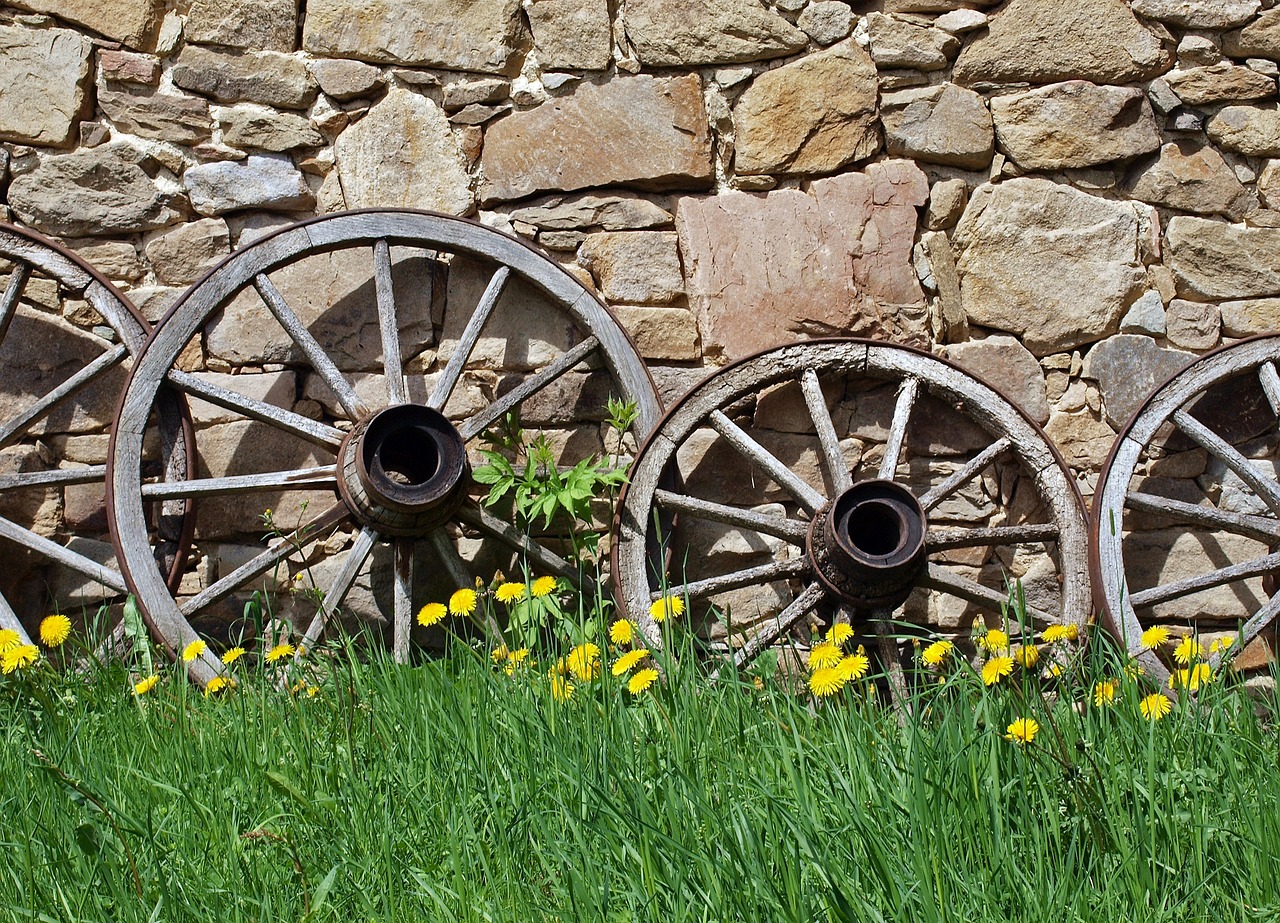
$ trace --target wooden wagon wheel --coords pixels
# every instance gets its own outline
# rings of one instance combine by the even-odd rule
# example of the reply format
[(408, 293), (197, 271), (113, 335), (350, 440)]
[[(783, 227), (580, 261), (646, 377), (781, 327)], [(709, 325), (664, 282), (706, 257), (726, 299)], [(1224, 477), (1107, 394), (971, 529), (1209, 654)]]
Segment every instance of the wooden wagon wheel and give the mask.
[[(673, 406), (638, 455), (614, 525), (617, 594), (652, 645), (662, 641), (649, 609), (665, 592), (698, 602), (738, 590), (736, 622), (746, 607), (755, 630), (731, 644), (736, 665), (742, 667), (816, 609), (858, 627), (874, 619), (883, 657), (899, 662), (886, 620), (912, 617), (934, 592), (959, 602), (965, 612), (951, 611), (950, 624), (966, 630), (974, 614), (997, 614), (1008, 600), (1007, 579), (1020, 575), (1028, 584), (1028, 614), (1035, 623), (1082, 622), (1090, 613), (1085, 518), (1080, 497), (1059, 455), (1040, 429), (1002, 395), (944, 360), (912, 349), (850, 338), (796, 343), (733, 364), (708, 379)], [(680, 532), (711, 528), (711, 534), (688, 540), (690, 555), (680, 556)], [(732, 566), (716, 565), (717, 549), (736, 545), (743, 555), (722, 555)], [(672, 542), (656, 534), (671, 517), (679, 517)], [(901, 673), (890, 679), (901, 693)]]
[[(110, 555), (82, 553), (91, 536), (106, 537), (107, 518), (68, 522), (65, 514), (50, 518), (38, 511), (52, 497), (61, 502), (63, 491), (79, 491), (83, 497), (105, 489), (106, 464), (86, 459), (84, 447), (71, 448), (78, 434), (96, 434), (110, 417), (124, 380), (123, 370), (142, 348), (150, 328), (135, 307), (85, 261), (51, 241), (25, 229), (0, 224), (0, 370), (0, 391), (6, 406), (0, 429), (0, 453), (6, 457), (0, 480), (0, 537), (97, 585), (104, 600), (127, 593), (125, 581)], [(189, 424), (183, 402), (166, 389), (157, 396), (163, 458), (148, 460), (149, 474), (170, 481), (182, 480), (189, 472), (184, 447)], [(153, 513), (155, 550), (165, 573), (172, 579), (182, 567), (187, 504), (169, 501)], [(9, 599), (0, 596), (0, 627), (15, 630), (27, 641), (22, 622)], [(79, 326), (63, 318), (73, 302), (85, 303), (73, 315)], [(158, 571), (149, 555), (147, 569)]]
[[(484, 536), (542, 573), (579, 579), (577, 565), (470, 499), (469, 456), (482, 432), (519, 407), (525, 423), (567, 427), (561, 461), (598, 450), (606, 401), (612, 395), (637, 402), (637, 435), (645, 435), (660, 414), (656, 391), (627, 334), (603, 305), (566, 271), (513, 237), (462, 219), (416, 211), (365, 211), (326, 216), (281, 230), (238, 250), (190, 289), (163, 320), (129, 379), (115, 427), (109, 476), (112, 515), (122, 542), (125, 575), (157, 637), (173, 655), (198, 636), (191, 622), (289, 559), (332, 563), (301, 643), (310, 646), (339, 607), (371, 554), (386, 541), (394, 558), (394, 653), (406, 660), (414, 599), (413, 559), (420, 541), (435, 566), (418, 577), (469, 587), (478, 575), (459, 548)], [(141, 502), (146, 496), (199, 497), (197, 545), (214, 530), (206, 517), (240, 506), (245, 534), (262, 528), (250, 510), (272, 506), (283, 535), (253, 557), (180, 599), (141, 564), (149, 557)], [(138, 459), (159, 385), (166, 380), (193, 400), (202, 476), (177, 487), (146, 483)], [(240, 429), (232, 458), (214, 462), (216, 425), (203, 426), (209, 408)], [(235, 375), (186, 371), (201, 356), (248, 365)], [(190, 677), (206, 684), (221, 666), (209, 653), (189, 664)], [(271, 374), (287, 377), (283, 385), (269, 389), (260, 384)]]
[[(1280, 485), (1276, 483), (1280, 445), (1276, 423), (1280, 410), (1280, 379), (1275, 366), (1280, 357), (1280, 337), (1266, 336), (1240, 341), (1193, 360), (1149, 396), (1119, 435), (1100, 478), (1092, 521), (1094, 586), (1114, 634), (1158, 681), (1169, 677), (1168, 664), (1142, 640), (1144, 630), (1159, 625), (1239, 636), (1244, 643), (1228, 649), (1231, 657), (1275, 622), (1280, 606), (1274, 579), (1280, 567)], [(1215, 670), (1223, 655), (1219, 650), (1209, 661)]]

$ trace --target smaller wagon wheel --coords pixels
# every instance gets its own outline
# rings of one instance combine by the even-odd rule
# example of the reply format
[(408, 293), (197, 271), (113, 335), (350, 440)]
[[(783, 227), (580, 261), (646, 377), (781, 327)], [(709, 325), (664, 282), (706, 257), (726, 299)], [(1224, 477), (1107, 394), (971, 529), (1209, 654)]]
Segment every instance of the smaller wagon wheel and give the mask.
[[(1037, 627), (1058, 622), (1082, 623), (1089, 615), (1086, 527), (1082, 501), (1059, 455), (1040, 429), (1006, 398), (950, 363), (914, 349), (854, 339), (802, 342), (764, 352), (729, 366), (701, 383), (670, 410), (638, 455), (615, 522), (614, 571), (618, 595), (651, 644), (662, 641), (649, 609), (665, 592), (688, 597), (693, 607), (731, 609), (733, 660), (741, 668), (812, 613), (863, 628), (872, 619), (887, 670), (898, 663), (897, 645), (888, 635), (888, 620), (932, 621), (959, 630), (1008, 603), (1008, 580), (1019, 576), (1026, 584), (1029, 616)], [(900, 695), (902, 678), (899, 670), (890, 680)], [(674, 536), (659, 535), (674, 518)]]
[[(395, 658), (408, 659), (413, 612), (442, 592), (520, 566), (578, 582), (582, 568), (551, 540), (521, 530), (480, 504), (471, 473), (484, 432), (518, 409), (524, 425), (543, 429), (563, 466), (602, 451), (608, 398), (635, 401), (637, 438), (642, 438), (660, 415), (656, 391), (629, 338), (607, 309), (565, 270), (517, 239), (465, 219), (408, 210), (339, 213), (292, 225), (242, 247), (189, 289), (161, 322), (127, 384), (116, 423), (109, 474), (110, 510), (123, 546), (124, 572), (153, 633), (174, 656), (199, 635), (193, 621), (213, 630), (233, 620), (254, 591), (266, 587), (303, 632), (300, 646), (311, 647), (366, 573), (385, 565)], [(142, 505), (144, 497), (198, 498), (195, 546), (208, 563), (218, 551), (224, 566), (188, 574), (188, 585), (173, 593), (143, 565), (150, 555)], [(160, 383), (168, 381), (192, 401), (199, 477), (180, 485), (152, 484), (139, 463)], [(189, 665), (190, 678), (205, 685), (222, 667), (208, 651)], [(313, 579), (314, 588), (290, 601), (288, 571)], [(278, 532), (263, 549), (263, 510)]]
[[(137, 309), (91, 266), (59, 245), (29, 230), (0, 224), (0, 401), (5, 405), (0, 430), (0, 539), (17, 547), (18, 559), (10, 558), (0, 600), (0, 627), (14, 630), (27, 640), (19, 610), (69, 603), (68, 599), (30, 599), (18, 560), (49, 562), (84, 581), (76, 592), (81, 599), (108, 600), (128, 592), (111, 549), (105, 508), (105, 432), (124, 383), (124, 371), (142, 348), (150, 328)], [(166, 389), (158, 397), (162, 458), (149, 448), (146, 463), (150, 476), (174, 482), (187, 477), (185, 405)], [(182, 567), (187, 504), (170, 502), (148, 517), (160, 567), (173, 579)], [(147, 568), (158, 571), (150, 557)]]
[[(1280, 410), (1280, 336), (1262, 336), (1241, 341), (1195, 358), (1149, 396), (1120, 433), (1101, 475), (1092, 522), (1094, 585), (1113, 633), (1158, 681), (1169, 677), (1169, 664), (1143, 643), (1143, 631), (1159, 625), (1238, 637), (1244, 643), (1229, 648), (1231, 658), (1262, 632), (1275, 629), (1280, 600), (1275, 592), (1280, 563), (1280, 437), (1276, 425)], [(1215, 670), (1223, 657), (1219, 651), (1209, 661)]]

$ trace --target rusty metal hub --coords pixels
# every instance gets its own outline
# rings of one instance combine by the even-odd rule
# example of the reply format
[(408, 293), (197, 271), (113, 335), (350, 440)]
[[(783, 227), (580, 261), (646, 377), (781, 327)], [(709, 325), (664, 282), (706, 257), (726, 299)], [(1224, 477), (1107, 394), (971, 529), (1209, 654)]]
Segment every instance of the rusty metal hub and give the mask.
[(808, 532), (807, 551), (817, 576), (828, 590), (857, 608), (875, 610), (895, 607), (903, 602), (915, 586), (926, 566), (925, 540), (927, 518), (919, 502), (909, 490), (889, 480), (869, 479), (858, 482), (840, 494), (815, 515)]
[(436, 410), (417, 404), (396, 404), (364, 417), (350, 432), (339, 451), (339, 492), (355, 516), (364, 524), (390, 535), (421, 535), (447, 522), (463, 500), (469, 476), (464, 440), (449, 420)]

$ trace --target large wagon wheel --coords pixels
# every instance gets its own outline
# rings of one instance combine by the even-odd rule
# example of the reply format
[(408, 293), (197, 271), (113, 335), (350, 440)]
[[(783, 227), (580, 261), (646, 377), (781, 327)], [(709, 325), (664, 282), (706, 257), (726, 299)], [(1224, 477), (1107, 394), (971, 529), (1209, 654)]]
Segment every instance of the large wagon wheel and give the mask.
[[(1232, 657), (1260, 633), (1275, 626), (1280, 599), (1275, 593), (1275, 575), (1280, 569), (1280, 486), (1276, 483), (1280, 446), (1275, 419), (1280, 415), (1279, 337), (1267, 336), (1245, 340), (1196, 358), (1146, 398), (1118, 438), (1101, 476), (1092, 522), (1095, 553), (1092, 565), (1096, 589), (1114, 634), (1157, 680), (1168, 678), (1168, 664), (1142, 640), (1144, 630), (1159, 625), (1239, 635), (1244, 644), (1228, 649)], [(1209, 663), (1216, 669), (1222, 654), (1216, 652)]]
[[(468, 587), (485, 570), (465, 560), (481, 538), (541, 572), (579, 580), (579, 567), (550, 545), (522, 532), (470, 498), (469, 454), (483, 432), (519, 407), (525, 425), (561, 426), (562, 461), (600, 451), (605, 405), (611, 394), (638, 403), (637, 435), (644, 435), (660, 415), (655, 389), (628, 336), (604, 306), (567, 272), (516, 239), (466, 220), (416, 211), (366, 211), (327, 216), (290, 227), (241, 248), (191, 288), (162, 321), (127, 384), (114, 434), (110, 474), (111, 510), (122, 545), (125, 575), (156, 635), (173, 655), (198, 636), (191, 620), (206, 616), (288, 560), (327, 567), (313, 615), (299, 614), (306, 626), (302, 644), (313, 644), (374, 552), (393, 556), (393, 653), (407, 659), (412, 609), (426, 600), (413, 578), (415, 552), (430, 559), (432, 568), (419, 567), (418, 581)], [(141, 501), (148, 496), (211, 498), (198, 506), (197, 546), (224, 539), (229, 516), (249, 535), (266, 506), (284, 534), (258, 553), (180, 599), (142, 565), (149, 557)], [(177, 487), (146, 483), (138, 461), (159, 385), (166, 380), (193, 400), (202, 477)], [(205, 684), (221, 666), (207, 653), (189, 666), (190, 677)], [(238, 366), (240, 375), (195, 372), (201, 357)]]
[[(661, 641), (649, 609), (665, 592), (730, 609), (731, 621), (752, 623), (745, 637), (728, 638), (740, 668), (811, 613), (861, 626), (874, 619), (887, 669), (899, 661), (888, 633), (888, 619), (929, 620), (929, 607), (954, 629), (967, 628), (974, 614), (997, 615), (1008, 600), (1008, 580), (1018, 576), (1026, 582), (1032, 623), (1083, 622), (1089, 613), (1085, 515), (1078, 492), (1057, 452), (1038, 427), (999, 393), (947, 362), (913, 349), (853, 339), (802, 342), (765, 352), (731, 365), (702, 383), (671, 408), (638, 456), (617, 517), (614, 572), (619, 596), (652, 645)], [(671, 520), (678, 522), (672, 537), (660, 534)]]
[[(0, 400), (5, 405), (0, 430), (0, 537), (33, 557), (79, 576), (84, 582), (81, 596), (101, 601), (125, 595), (126, 585), (107, 544), (108, 518), (98, 511), (105, 495), (105, 447), (100, 443), (124, 382), (124, 369), (141, 349), (150, 328), (139, 312), (103, 277), (73, 253), (29, 230), (0, 224)], [(183, 435), (187, 422), (184, 404), (166, 389), (158, 397), (162, 458), (147, 458), (149, 475), (176, 482), (188, 474)], [(182, 564), (186, 503), (170, 502), (152, 514), (156, 554), (165, 573), (174, 579)], [(27, 639), (18, 610), (29, 608), (0, 594), (0, 625)], [(24, 595), (19, 583), (23, 570), (12, 557), (6, 569), (5, 593)], [(38, 607), (69, 603), (68, 599), (39, 599)], [(163, 579), (149, 555), (146, 568)]]

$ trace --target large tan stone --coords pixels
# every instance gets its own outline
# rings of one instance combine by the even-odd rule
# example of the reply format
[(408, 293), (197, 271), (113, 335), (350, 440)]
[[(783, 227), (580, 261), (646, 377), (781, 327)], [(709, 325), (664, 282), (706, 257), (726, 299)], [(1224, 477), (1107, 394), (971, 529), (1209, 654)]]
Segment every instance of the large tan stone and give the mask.
[(1163, 78), (1185, 104), (1195, 106), (1226, 102), (1257, 100), (1275, 97), (1277, 88), (1276, 80), (1249, 68), (1233, 65), (1229, 62), (1223, 61), (1208, 66), (1172, 71)]
[(283, 211), (309, 210), (314, 204), (314, 199), (303, 176), (286, 155), (252, 154), (242, 161), (223, 161), (196, 165), (185, 170), (183, 179), (193, 206), (201, 215), (210, 216), (251, 208), (270, 208)]
[(185, 26), (186, 41), (246, 49), (291, 52), (296, 48), (298, 0), (192, 0)]
[(520, 198), (542, 192), (565, 191), (622, 183), (648, 189), (700, 189), (709, 186), (713, 176), (710, 131), (699, 78), (692, 74), (683, 77), (661, 78), (649, 76), (616, 77), (600, 84), (584, 83), (568, 96), (554, 98), (532, 109), (514, 112), (487, 128), (481, 162), (484, 179), (480, 189), (482, 204)]
[(1259, 0), (1133, 0), (1132, 5), (1134, 12), (1147, 19), (1153, 19), (1183, 28), (1213, 30), (1229, 29), (1246, 23), (1257, 13), (1261, 5)]
[(468, 71), (507, 73), (517, 62), (516, 50), (522, 35), (519, 0), (327, 0), (308, 0), (303, 33), (303, 49), (323, 57), (347, 57), (379, 63), (429, 66)]
[(1264, 298), (1227, 301), (1220, 303), (1223, 336), (1232, 337), (1245, 337), (1260, 334), (1273, 334), (1280, 329), (1280, 298)]
[(173, 285), (189, 284), (198, 280), (208, 268), (230, 252), (229, 233), (225, 220), (210, 218), (186, 223), (147, 242), (145, 253), (161, 283)]
[(1086, 356), (1082, 373), (1085, 378), (1096, 380), (1101, 393), (1107, 422), (1119, 430), (1153, 390), (1195, 357), (1191, 353), (1161, 347), (1149, 336), (1122, 334), (1110, 337), (1094, 346)]
[(970, 90), (948, 84), (943, 86), (895, 94), (881, 98), (881, 104), (887, 150), (892, 155), (908, 157), (920, 161), (980, 170), (990, 163), (994, 150), (994, 132), (991, 114), (981, 96)]
[(146, 138), (186, 145), (192, 145), (211, 138), (212, 122), (207, 101), (200, 98), (169, 92), (157, 92), (137, 87), (118, 90), (101, 87), (97, 93), (98, 103), (104, 113), (120, 130)]
[(1274, 104), (1262, 106), (1226, 106), (1210, 119), (1205, 128), (1209, 137), (1223, 148), (1253, 157), (1280, 157), (1280, 112)]
[(608, 301), (636, 304), (669, 304), (684, 296), (683, 281), (677, 249), (677, 234), (667, 231), (631, 231), (627, 232), (604, 232), (588, 236), (580, 249), (579, 261), (590, 270), (598, 282), (602, 293)]
[(1117, 84), (1146, 80), (1170, 68), (1174, 55), (1163, 46), (1158, 36), (1140, 23), (1122, 0), (1077, 0), (1067, 3), (1047, 3), (1042, 0), (1013, 0), (990, 20), (988, 33), (979, 37), (961, 52), (952, 74), (956, 82), (967, 85), (983, 82), (1042, 84), (1074, 79)]
[(1280, 59), (1280, 8), (1274, 7), (1264, 11), (1252, 22), (1237, 31), (1226, 33), (1223, 37), (1223, 51), (1230, 56), (1238, 58), (1258, 57)]
[(607, 0), (533, 0), (526, 9), (533, 35), (534, 48), (543, 67), (553, 69), (600, 70), (607, 68), (612, 59), (612, 32)]
[(1168, 222), (1166, 261), (1175, 274), (1180, 294), (1191, 294), (1208, 300), (1253, 298), (1280, 295), (1280, 266), (1274, 257), (1280, 247), (1280, 229), (1251, 227), (1196, 217), (1176, 216)]
[(1149, 203), (1202, 214), (1222, 214), (1239, 218), (1247, 204), (1247, 192), (1231, 168), (1212, 145), (1198, 144), (1188, 139), (1163, 144), (1158, 158), (1152, 162), (1136, 165), (1121, 185), (1128, 196)]
[(280, 152), (321, 146), (326, 142), (318, 129), (305, 116), (276, 110), (255, 104), (245, 104), (224, 109), (218, 119), (223, 132), (223, 142), (238, 149)]
[(631, 0), (625, 7), (626, 31), (642, 64), (659, 67), (682, 67), (747, 62), (784, 56), (803, 49), (808, 42), (807, 35), (755, 0)]
[(1097, 340), (1113, 331), (1125, 309), (1136, 298), (1145, 279), (1140, 254), (1145, 225), (1155, 219), (1149, 207), (1109, 201), (1039, 178), (1018, 178), (996, 186), (983, 186), (976, 189), (952, 238), (957, 250), (963, 303), (970, 322), (1019, 335), (1034, 354), (1045, 355)]
[(42, 156), (33, 170), (13, 178), (8, 191), (9, 204), (22, 221), (46, 233), (63, 236), (105, 236), (120, 233), (132, 233), (166, 226), (181, 219), (185, 201), (161, 187), (152, 178), (160, 167), (149, 155), (125, 142), (113, 143), (65, 154)]
[(415, 207), (463, 215), (473, 210), (473, 200), (462, 154), (442, 109), (430, 100), (409, 90), (391, 90), (364, 118), (341, 134), (334, 146), (335, 158), (347, 207)]
[(949, 57), (959, 50), (960, 42), (952, 35), (941, 30), (928, 28), (873, 11), (867, 17), (871, 56), (876, 66), (883, 69), (905, 68), (923, 71), (935, 71), (945, 69), (949, 62)]
[(988, 338), (947, 346), (943, 355), (999, 391), (1028, 414), (1036, 423), (1043, 424), (1049, 419), (1049, 411), (1044, 376), (1039, 363), (1033, 355), (1013, 337), (993, 336)]
[(51, 14), (72, 23), (80, 25), (134, 48), (148, 48), (153, 40), (163, 6), (162, 0), (14, 0), (10, 5), (40, 13)]
[(927, 198), (927, 182), (920, 169), (906, 160), (872, 164), (866, 171), (813, 181), (807, 192), (789, 188), (764, 194), (728, 193), (714, 197), (681, 199), (676, 212), (689, 301), (699, 318), (705, 351), (733, 359), (801, 337), (842, 334), (883, 336), (901, 341), (924, 340), (924, 298), (910, 260), (918, 208)]
[(0, 26), (0, 139), (49, 146), (61, 146), (70, 142), (76, 122), (85, 107), (85, 86), (90, 68), (92, 45), (87, 39), (70, 30), (56, 29), (35, 30), (19, 26)]
[(742, 95), (734, 109), (736, 141), (735, 170), (740, 174), (783, 173), (799, 174), (829, 172), (872, 155), (880, 148), (880, 138), (876, 118), (876, 69), (867, 53), (851, 40), (760, 75)]
[(1084, 167), (1148, 153), (1160, 147), (1160, 136), (1146, 94), (1139, 88), (1100, 86), (1084, 81), (1069, 81), (1036, 89), (1025, 93), (996, 97), (990, 102), (995, 131), (1001, 147), (1012, 160), (1024, 169), (1052, 170)]
[(317, 94), (317, 83), (304, 61), (295, 56), (268, 51), (231, 53), (188, 45), (180, 54), (171, 71), (175, 85), (211, 97), (220, 102), (254, 102), (279, 108), (300, 109), (309, 106)]
[(699, 335), (695, 316), (690, 310), (680, 308), (616, 305), (611, 308), (614, 314), (633, 339), (642, 358), (647, 360), (692, 361), (700, 358)]
[(510, 218), (547, 230), (601, 229), (609, 231), (669, 227), (673, 225), (674, 218), (668, 211), (657, 204), (632, 193), (603, 195), (555, 196), (511, 211)]
[(1117, 435), (1107, 423), (1094, 417), (1090, 412), (1086, 411), (1078, 413), (1053, 413), (1045, 427), (1045, 433), (1058, 448), (1069, 466), (1076, 469), (1098, 472), (1104, 464)]

